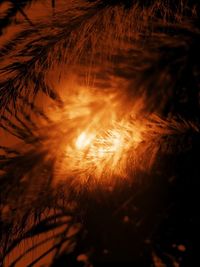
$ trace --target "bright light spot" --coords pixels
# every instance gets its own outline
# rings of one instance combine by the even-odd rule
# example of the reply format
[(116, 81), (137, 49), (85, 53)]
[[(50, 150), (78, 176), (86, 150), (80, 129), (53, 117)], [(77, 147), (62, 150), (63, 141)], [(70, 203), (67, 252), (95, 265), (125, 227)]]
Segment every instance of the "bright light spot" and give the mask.
[[(95, 183), (99, 181), (111, 182), (114, 177), (119, 177), (126, 178), (129, 172), (132, 168), (130, 161), (134, 162), (135, 166), (137, 162), (139, 145), (143, 140), (143, 133), (145, 128), (140, 120), (136, 119), (137, 108), (134, 109), (134, 105), (124, 100), (121, 94), (103, 92), (77, 88), (66, 100), (65, 107), (55, 116), (54, 111), (53, 116), (55, 123), (58, 127), (55, 132), (51, 132), (53, 137), (59, 133), (57, 140), (63, 140), (60, 145), (61, 156), (62, 160), (58, 162), (56, 169), (57, 177), (59, 173), (59, 179), (66, 179), (67, 176), (72, 177), (76, 180), (77, 184), (84, 184), (89, 180)], [(55, 150), (58, 154), (57, 141), (55, 143)], [(61, 153), (63, 148), (64, 154)]]
[(90, 145), (88, 144), (90, 144), (93, 137), (93, 135), (88, 135), (84, 132), (82, 133), (78, 136), (78, 137), (76, 141), (76, 148), (79, 149), (84, 149)]
[(106, 130), (100, 130), (95, 132), (95, 129), (93, 129), (93, 134), (89, 133), (88, 130), (81, 133), (76, 140), (75, 143), (76, 152), (74, 152), (77, 156), (76, 157), (80, 160), (79, 167), (83, 169), (87, 169), (91, 167), (99, 170), (102, 169), (114, 169), (121, 160), (123, 153), (128, 147), (125, 141), (124, 133), (119, 131), (119, 129)]

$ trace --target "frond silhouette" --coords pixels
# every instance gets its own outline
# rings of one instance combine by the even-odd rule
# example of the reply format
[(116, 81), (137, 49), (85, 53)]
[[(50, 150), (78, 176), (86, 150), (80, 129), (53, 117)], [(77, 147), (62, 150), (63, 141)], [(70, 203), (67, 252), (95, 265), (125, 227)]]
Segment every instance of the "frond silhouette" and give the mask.
[(195, 1), (122, 1), (118, 0), (106, 1), (75, 0), (63, 1), (11, 1), (0, 1), (0, 8), (3, 7), (0, 22), (0, 122), (1, 138), (0, 143), (1, 239), (1, 248), (0, 259), (2, 266), (86, 266), (98, 266), (107, 263), (122, 263), (124, 267), (131, 262), (138, 266), (190, 266), (195, 262), (193, 256), (196, 246), (191, 230), (198, 232), (196, 213), (198, 208), (199, 168), (198, 156), (200, 144), (199, 139), (200, 130), (199, 79), (200, 69), (199, 46), (200, 42), (199, 17), (199, 3)]

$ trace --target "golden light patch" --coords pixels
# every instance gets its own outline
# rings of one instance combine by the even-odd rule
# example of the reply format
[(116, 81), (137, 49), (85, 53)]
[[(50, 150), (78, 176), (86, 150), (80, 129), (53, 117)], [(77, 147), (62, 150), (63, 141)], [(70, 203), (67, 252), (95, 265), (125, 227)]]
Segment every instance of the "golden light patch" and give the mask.
[(51, 155), (57, 156), (57, 164), (55, 172), (55, 182), (64, 181), (70, 178), (74, 177), (74, 183), (84, 184), (90, 181), (97, 183), (112, 182), (113, 179), (121, 177), (123, 179), (128, 177), (128, 173), (132, 166), (131, 162), (136, 162), (136, 156), (139, 145), (143, 140), (143, 134), (145, 127), (138, 118), (139, 111), (138, 103), (133, 103), (118, 92), (105, 91), (101, 91), (79, 87), (73, 87), (77, 89), (71, 90), (66, 98), (63, 108), (54, 109), (48, 114), (54, 124), (49, 131), (46, 145), (51, 151)]

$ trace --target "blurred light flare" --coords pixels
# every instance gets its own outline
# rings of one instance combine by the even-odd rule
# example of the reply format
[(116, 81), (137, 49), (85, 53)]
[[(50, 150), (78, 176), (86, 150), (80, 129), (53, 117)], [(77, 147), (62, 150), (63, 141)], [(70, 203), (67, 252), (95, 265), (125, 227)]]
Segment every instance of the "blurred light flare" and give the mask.
[[(68, 177), (74, 177), (79, 180), (80, 184), (84, 183), (92, 179), (95, 184), (98, 181), (107, 181), (111, 182), (114, 177), (126, 178), (128, 175), (128, 169), (130, 169), (130, 159), (138, 148), (143, 139), (142, 135), (143, 129), (140, 125), (140, 120), (133, 120), (138, 110), (134, 110), (134, 105), (125, 101), (123, 97), (118, 93), (91, 90), (84, 88), (79, 88), (73, 92), (68, 96), (63, 110), (54, 111), (50, 116), (56, 123), (55, 132), (61, 132), (65, 136), (61, 143), (61, 151), (64, 147), (64, 155), (62, 161), (59, 161), (59, 165), (57, 169), (61, 170), (64, 175), (60, 175), (59, 179), (64, 180)], [(55, 144), (55, 151), (59, 151), (57, 141)], [(127, 106), (133, 107), (128, 109)]]
[(81, 150), (85, 148), (90, 145), (91, 142), (93, 137), (92, 135), (88, 135), (84, 132), (82, 132), (78, 137), (76, 141), (76, 148)]

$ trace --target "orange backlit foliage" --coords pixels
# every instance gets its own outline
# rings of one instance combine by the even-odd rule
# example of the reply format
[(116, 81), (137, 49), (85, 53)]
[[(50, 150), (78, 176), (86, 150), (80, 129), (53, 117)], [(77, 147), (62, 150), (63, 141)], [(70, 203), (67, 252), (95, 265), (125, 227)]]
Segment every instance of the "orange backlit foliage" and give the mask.
[(54, 121), (54, 125), (48, 133), (49, 137), (47, 143), (48, 146), (55, 147), (50, 150), (62, 160), (58, 160), (58, 165), (56, 169), (59, 171), (58, 179), (67, 179), (67, 177), (77, 177), (80, 183), (84, 183), (91, 179), (95, 182), (98, 180), (99, 182), (108, 181), (114, 177), (126, 178), (128, 170), (130, 169), (130, 162), (143, 139), (144, 126), (142, 126), (140, 120), (136, 119), (139, 107), (130, 102), (118, 93), (103, 91), (97, 91), (94, 89), (78, 88), (69, 93), (70, 97), (68, 95), (63, 108), (59, 108), (55, 111), (49, 113), (49, 117)]

